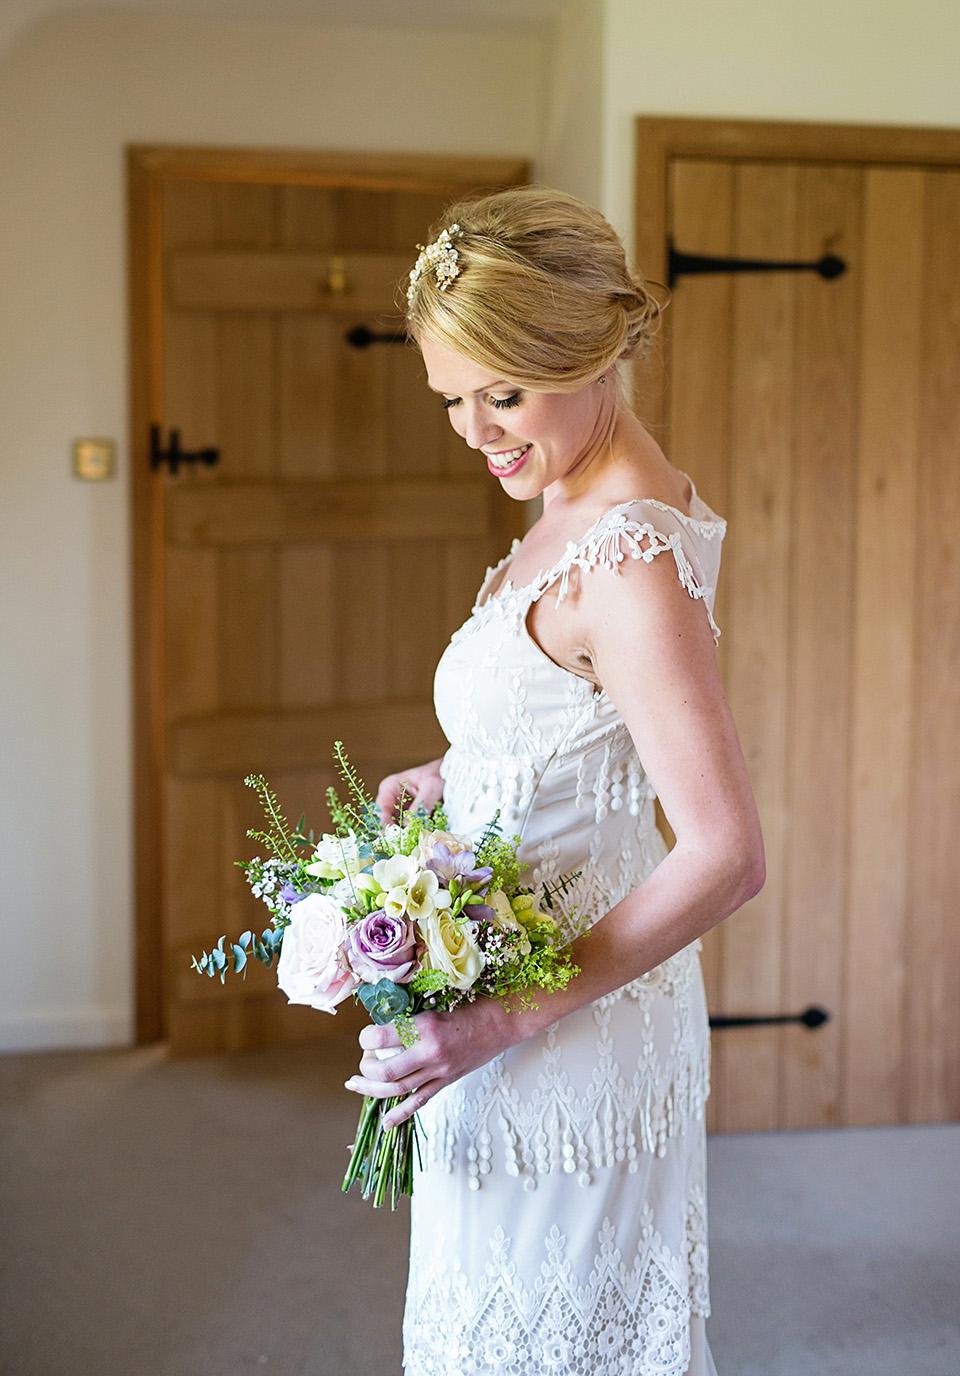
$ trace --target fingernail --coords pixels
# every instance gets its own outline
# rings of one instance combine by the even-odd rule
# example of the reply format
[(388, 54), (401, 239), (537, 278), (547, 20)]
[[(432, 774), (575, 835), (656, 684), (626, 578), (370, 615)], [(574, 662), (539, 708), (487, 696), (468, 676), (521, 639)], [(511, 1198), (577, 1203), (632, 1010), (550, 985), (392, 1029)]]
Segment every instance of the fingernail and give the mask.
[(350, 1090), (354, 1089), (356, 1086), (356, 1080), (352, 1078), (345, 1081), (344, 1087)]

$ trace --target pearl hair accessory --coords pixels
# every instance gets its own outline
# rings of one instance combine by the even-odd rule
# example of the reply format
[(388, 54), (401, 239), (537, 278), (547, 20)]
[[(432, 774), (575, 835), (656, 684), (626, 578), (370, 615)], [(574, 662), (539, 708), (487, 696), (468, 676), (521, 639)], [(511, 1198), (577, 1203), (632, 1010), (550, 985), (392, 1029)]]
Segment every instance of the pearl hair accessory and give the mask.
[(435, 273), (439, 289), (444, 292), (449, 285), (461, 272), (458, 262), (459, 253), (452, 245), (452, 236), (461, 233), (459, 224), (455, 223), (440, 233), (435, 242), (427, 246), (417, 245), (420, 250), (419, 256), (410, 274), (407, 295), (408, 304), (412, 304), (417, 283), (425, 272), (432, 268)]

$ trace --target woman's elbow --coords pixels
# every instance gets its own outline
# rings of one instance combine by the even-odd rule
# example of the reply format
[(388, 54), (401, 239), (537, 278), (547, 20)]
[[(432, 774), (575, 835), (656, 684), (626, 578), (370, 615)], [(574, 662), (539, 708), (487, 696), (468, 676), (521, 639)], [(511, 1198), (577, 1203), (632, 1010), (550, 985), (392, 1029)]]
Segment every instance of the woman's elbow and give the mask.
[(734, 911), (758, 894), (763, 887), (766, 879), (766, 867), (763, 841), (759, 826), (748, 835), (740, 839), (736, 847), (734, 870)]

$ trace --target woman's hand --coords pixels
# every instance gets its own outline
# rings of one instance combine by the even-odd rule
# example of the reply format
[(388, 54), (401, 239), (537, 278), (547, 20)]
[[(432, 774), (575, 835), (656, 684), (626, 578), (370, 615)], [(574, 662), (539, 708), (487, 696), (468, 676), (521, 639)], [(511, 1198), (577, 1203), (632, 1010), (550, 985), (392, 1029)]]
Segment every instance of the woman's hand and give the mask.
[(414, 1019), (418, 1037), (413, 1046), (384, 1059), (377, 1058), (376, 1051), (401, 1047), (394, 1024), (365, 1026), (358, 1037), (364, 1052), (360, 1065), (360, 1073), (346, 1082), (347, 1089), (376, 1098), (408, 1096), (384, 1117), (384, 1126), (393, 1127), (408, 1119), (442, 1089), (529, 1035), (522, 1027), (523, 1015), (509, 1011), (496, 1000), (483, 997), (450, 1012), (418, 1014)]
[(443, 781), (439, 772), (440, 760), (436, 759), (426, 764), (388, 776), (381, 781), (376, 798), (384, 825), (400, 820), (400, 812), (422, 807), (429, 812), (443, 797)]

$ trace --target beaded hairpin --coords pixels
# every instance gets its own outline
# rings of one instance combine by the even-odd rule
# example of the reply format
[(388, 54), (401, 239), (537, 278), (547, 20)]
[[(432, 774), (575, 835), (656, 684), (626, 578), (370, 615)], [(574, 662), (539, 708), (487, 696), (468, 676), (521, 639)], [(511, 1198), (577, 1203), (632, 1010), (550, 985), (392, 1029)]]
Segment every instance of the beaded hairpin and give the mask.
[(449, 285), (460, 274), (461, 269), (458, 263), (459, 253), (452, 245), (452, 236), (461, 233), (459, 224), (456, 223), (440, 232), (435, 242), (427, 246), (417, 245), (420, 250), (419, 256), (410, 274), (407, 295), (408, 304), (412, 303), (417, 283), (425, 272), (432, 268), (435, 273), (439, 289), (444, 292)]

